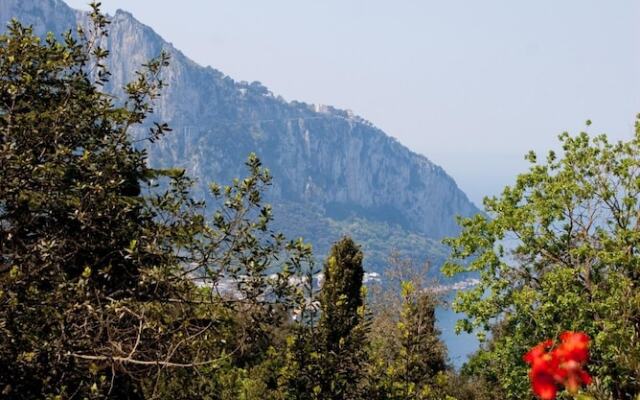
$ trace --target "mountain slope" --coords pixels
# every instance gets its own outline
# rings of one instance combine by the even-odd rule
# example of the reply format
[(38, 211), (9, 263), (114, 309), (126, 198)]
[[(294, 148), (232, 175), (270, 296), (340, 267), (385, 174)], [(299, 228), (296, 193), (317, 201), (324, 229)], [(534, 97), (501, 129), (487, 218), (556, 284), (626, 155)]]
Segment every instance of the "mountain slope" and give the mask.
[[(438, 239), (456, 233), (455, 215), (470, 216), (478, 211), (443, 169), (422, 156), (414, 153), (364, 119), (331, 107), (284, 101), (259, 83), (237, 82), (215, 69), (197, 65), (148, 27), (135, 20), (129, 13), (119, 11), (113, 16), (107, 46), (111, 52), (110, 70), (114, 74), (110, 89), (115, 92), (130, 80), (138, 67), (164, 49), (171, 54), (172, 59), (164, 77), (169, 86), (157, 104), (154, 119), (168, 122), (175, 131), (148, 148), (150, 161), (154, 166), (180, 166), (199, 179), (195, 194), (207, 198), (207, 184), (211, 181), (225, 182), (244, 173), (243, 162), (250, 152), (256, 152), (273, 173), (274, 186), (268, 200), (274, 205), (278, 226), (291, 236), (302, 235), (313, 243), (319, 255), (325, 253), (331, 241), (348, 232), (364, 245), (369, 269), (382, 270), (386, 255), (394, 248), (421, 260), (428, 259), (438, 263), (445, 253)], [(72, 10), (60, 0), (1, 0), (0, 5), (0, 23), (5, 24), (12, 16), (35, 26), (38, 33), (49, 31), (59, 32), (87, 21), (87, 15)]]

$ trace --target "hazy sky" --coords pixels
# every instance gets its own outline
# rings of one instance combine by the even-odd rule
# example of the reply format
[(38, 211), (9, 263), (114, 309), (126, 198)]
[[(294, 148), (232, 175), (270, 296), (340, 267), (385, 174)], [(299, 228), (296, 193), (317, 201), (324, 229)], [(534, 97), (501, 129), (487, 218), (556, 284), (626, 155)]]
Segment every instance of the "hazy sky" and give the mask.
[[(267, 0), (102, 0), (104, 10), (112, 14), (118, 7), (129, 11), (198, 63), (216, 68), (238, 80), (260, 81), (285, 99), (332, 105), (353, 110), (408, 146), (444, 167), (477, 204), (484, 195), (496, 193), (526, 166), (522, 156), (530, 149), (544, 151), (557, 146), (556, 135), (565, 130), (575, 132), (583, 128), (585, 119), (594, 120), (589, 132), (606, 133), (615, 138), (631, 137), (635, 115), (640, 109), (640, 0), (482, 0)], [(89, 0), (66, 0), (71, 6), (82, 9)]]

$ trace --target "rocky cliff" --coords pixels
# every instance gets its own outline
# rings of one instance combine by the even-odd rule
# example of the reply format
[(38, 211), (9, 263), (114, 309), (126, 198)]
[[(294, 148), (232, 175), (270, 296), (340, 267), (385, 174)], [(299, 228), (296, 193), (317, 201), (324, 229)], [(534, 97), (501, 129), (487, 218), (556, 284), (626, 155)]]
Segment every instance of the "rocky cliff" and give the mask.
[[(209, 181), (225, 182), (244, 173), (243, 162), (250, 152), (256, 152), (274, 175), (274, 187), (268, 200), (274, 205), (278, 226), (291, 236), (302, 235), (314, 244), (321, 255), (339, 235), (349, 233), (362, 242), (368, 254), (368, 264), (371, 269), (382, 269), (386, 255), (394, 248), (418, 258), (439, 261), (444, 253), (437, 240), (456, 231), (455, 216), (476, 214), (477, 209), (444, 170), (419, 154), (414, 153), (367, 121), (346, 111), (298, 102), (286, 102), (259, 83), (238, 82), (219, 71), (196, 64), (127, 12), (119, 11), (112, 18), (107, 46), (111, 52), (110, 69), (113, 75), (110, 89), (117, 93), (141, 64), (165, 50), (171, 55), (171, 64), (163, 74), (168, 87), (156, 106), (154, 119), (169, 123), (174, 131), (148, 149), (151, 163), (156, 166), (181, 166), (198, 179), (197, 194), (207, 198), (206, 188)], [(87, 16), (68, 7), (60, 0), (0, 0), (0, 23), (5, 24), (12, 17), (33, 25), (38, 33), (59, 32), (87, 22)]]

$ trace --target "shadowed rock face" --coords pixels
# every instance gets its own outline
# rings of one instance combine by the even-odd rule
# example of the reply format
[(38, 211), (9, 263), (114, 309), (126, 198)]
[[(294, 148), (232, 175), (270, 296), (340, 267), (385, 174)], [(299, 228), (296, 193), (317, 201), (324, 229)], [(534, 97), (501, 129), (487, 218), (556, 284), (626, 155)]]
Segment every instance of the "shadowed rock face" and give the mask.
[[(303, 235), (315, 245), (318, 254), (322, 254), (339, 235), (349, 233), (364, 244), (370, 269), (382, 269), (386, 253), (396, 248), (420, 259), (441, 260), (444, 251), (436, 241), (457, 231), (455, 215), (470, 216), (478, 211), (443, 169), (405, 147), (365, 120), (347, 111), (297, 102), (285, 102), (259, 83), (236, 82), (217, 70), (197, 65), (128, 13), (119, 10), (112, 18), (107, 46), (111, 52), (110, 69), (113, 75), (109, 90), (117, 93), (138, 67), (164, 49), (172, 55), (171, 64), (163, 75), (168, 87), (156, 106), (153, 121), (169, 122), (174, 131), (148, 149), (150, 162), (155, 166), (180, 166), (199, 179), (195, 194), (208, 199), (207, 183), (211, 181), (225, 182), (244, 173), (243, 163), (249, 152), (255, 151), (274, 175), (274, 186), (268, 200), (275, 205), (277, 226), (292, 236)], [(79, 24), (87, 24), (87, 16), (68, 7), (60, 0), (0, 0), (0, 23), (5, 24), (12, 16), (34, 26), (39, 34), (49, 31), (61, 32)], [(144, 135), (147, 129), (140, 129), (135, 135)]]

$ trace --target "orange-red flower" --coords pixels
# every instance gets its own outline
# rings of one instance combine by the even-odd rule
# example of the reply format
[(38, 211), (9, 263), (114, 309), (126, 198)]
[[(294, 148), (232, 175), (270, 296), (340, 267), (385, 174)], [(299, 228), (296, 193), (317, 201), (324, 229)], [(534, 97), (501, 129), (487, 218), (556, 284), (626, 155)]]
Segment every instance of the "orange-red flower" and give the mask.
[(561, 344), (554, 350), (559, 357), (568, 360), (572, 360), (582, 364), (586, 362), (588, 358), (589, 337), (585, 333), (579, 332), (565, 332), (560, 335)]
[(557, 386), (555, 375), (558, 365), (557, 360), (547, 351), (554, 343), (550, 340), (540, 343), (534, 347), (524, 356), (524, 360), (531, 365), (531, 369), (529, 375), (533, 391), (538, 397), (544, 400), (552, 400), (556, 398)]
[(582, 368), (588, 358), (589, 337), (584, 333), (564, 332), (560, 337), (562, 342), (553, 350), (554, 358), (558, 360), (558, 376), (560, 383), (564, 384), (568, 391), (572, 393), (576, 393), (582, 384), (587, 385), (591, 383), (591, 378)]
[(576, 393), (582, 384), (587, 385), (591, 382), (591, 377), (582, 369), (588, 358), (589, 337), (585, 334), (580, 332), (565, 332), (560, 335), (561, 343), (555, 348), (549, 351), (554, 343), (550, 340), (544, 341), (533, 347), (523, 358), (531, 367), (529, 374), (533, 391), (541, 400), (552, 400), (556, 398), (559, 383), (563, 385), (569, 392)]

